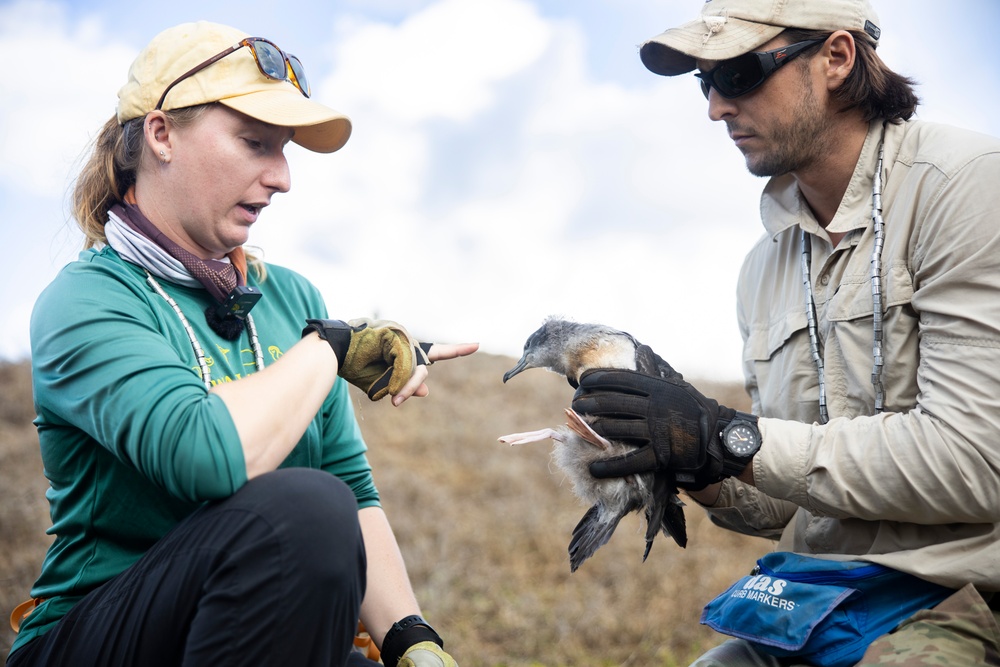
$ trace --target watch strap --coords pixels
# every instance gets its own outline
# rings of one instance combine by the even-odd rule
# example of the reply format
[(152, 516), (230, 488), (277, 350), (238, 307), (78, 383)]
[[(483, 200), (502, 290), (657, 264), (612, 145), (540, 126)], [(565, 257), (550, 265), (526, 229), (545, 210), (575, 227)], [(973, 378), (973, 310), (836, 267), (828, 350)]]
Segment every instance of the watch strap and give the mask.
[(728, 453), (724, 455), (722, 469), (723, 478), (737, 476), (743, 472), (751, 460), (752, 456), (745, 459), (739, 459)]
[(735, 421), (746, 421), (752, 423), (755, 427), (758, 422), (758, 417), (753, 414), (735, 410), (734, 415), (730, 420), (730, 422)]
[(443, 641), (430, 624), (421, 615), (410, 615), (394, 623), (384, 636), (381, 646), (381, 656), (384, 663), (387, 667), (395, 667), (405, 652), (414, 644), (424, 641), (430, 641), (443, 648)]

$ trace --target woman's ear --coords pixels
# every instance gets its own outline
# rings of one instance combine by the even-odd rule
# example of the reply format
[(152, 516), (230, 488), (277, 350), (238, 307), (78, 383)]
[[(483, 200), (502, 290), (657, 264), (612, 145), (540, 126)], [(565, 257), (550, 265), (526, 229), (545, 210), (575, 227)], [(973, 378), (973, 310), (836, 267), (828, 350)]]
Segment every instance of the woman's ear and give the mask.
[(170, 134), (171, 126), (165, 114), (161, 111), (155, 110), (146, 115), (144, 123), (144, 137), (145, 141), (158, 161), (162, 163), (169, 163), (171, 156), (171, 141)]

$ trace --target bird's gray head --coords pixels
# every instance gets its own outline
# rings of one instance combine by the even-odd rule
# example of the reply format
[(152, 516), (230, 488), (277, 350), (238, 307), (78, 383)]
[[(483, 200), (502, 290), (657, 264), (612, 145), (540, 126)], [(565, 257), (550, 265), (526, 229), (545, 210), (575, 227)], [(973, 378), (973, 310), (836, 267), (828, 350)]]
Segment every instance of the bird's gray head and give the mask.
[(629, 334), (603, 325), (571, 322), (563, 319), (549, 318), (541, 327), (530, 335), (525, 343), (523, 355), (515, 366), (502, 376), (504, 383), (519, 373), (530, 368), (544, 368), (565, 376), (571, 385), (576, 389), (581, 374), (591, 368), (624, 368), (635, 369), (635, 352), (638, 342)]

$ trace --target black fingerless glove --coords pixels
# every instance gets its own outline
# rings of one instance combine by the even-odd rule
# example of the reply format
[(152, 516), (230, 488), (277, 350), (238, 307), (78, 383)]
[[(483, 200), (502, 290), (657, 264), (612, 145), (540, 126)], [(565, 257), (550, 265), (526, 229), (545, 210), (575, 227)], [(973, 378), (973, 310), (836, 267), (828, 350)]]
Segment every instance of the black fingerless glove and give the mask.
[(575, 411), (596, 418), (590, 425), (603, 437), (636, 446), (636, 450), (622, 456), (592, 463), (589, 470), (595, 478), (619, 477), (655, 471), (670, 472), (681, 489), (698, 490), (739, 472), (739, 466), (725, 465), (727, 453), (720, 440), (720, 431), (737, 413), (701, 394), (677, 372), (665, 373), (657, 377), (633, 371), (597, 369), (585, 372), (571, 404)]

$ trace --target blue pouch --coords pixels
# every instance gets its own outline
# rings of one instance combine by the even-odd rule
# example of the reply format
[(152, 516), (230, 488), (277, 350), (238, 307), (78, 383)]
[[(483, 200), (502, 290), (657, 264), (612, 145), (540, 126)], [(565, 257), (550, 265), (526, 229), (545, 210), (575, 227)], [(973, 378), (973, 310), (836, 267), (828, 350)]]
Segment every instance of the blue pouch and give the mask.
[(774, 552), (760, 559), (752, 574), (740, 580), (704, 608), (700, 622), (719, 632), (752, 642), (759, 651), (779, 657), (796, 657), (820, 667), (850, 667), (860, 660), (869, 644), (921, 609), (933, 607), (952, 594), (953, 590), (880, 565), (861, 561), (834, 561), (785, 552)]

